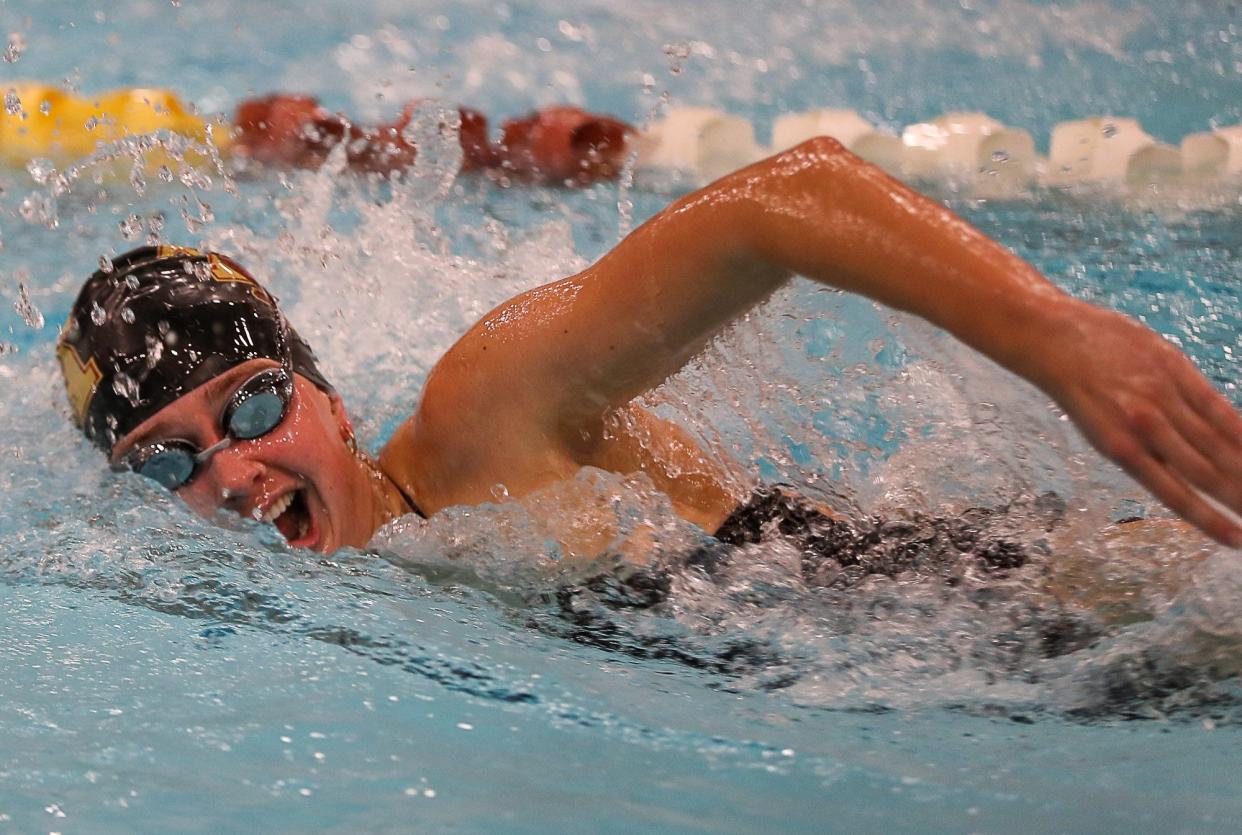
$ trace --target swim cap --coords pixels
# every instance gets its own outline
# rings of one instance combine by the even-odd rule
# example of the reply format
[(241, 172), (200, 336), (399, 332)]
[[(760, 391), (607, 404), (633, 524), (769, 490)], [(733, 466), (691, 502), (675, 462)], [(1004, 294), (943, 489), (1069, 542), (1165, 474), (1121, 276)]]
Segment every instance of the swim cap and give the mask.
[(98, 270), (84, 283), (60, 336), (57, 351), (76, 423), (91, 441), (109, 454), (118, 440), (173, 401), (234, 366), (254, 358), (269, 358), (303, 375), (325, 392), (334, 390), (318, 370), (312, 350), (286, 322), (273, 297), (242, 267), (224, 255), (176, 246), (141, 247), (115, 258), (109, 267)]

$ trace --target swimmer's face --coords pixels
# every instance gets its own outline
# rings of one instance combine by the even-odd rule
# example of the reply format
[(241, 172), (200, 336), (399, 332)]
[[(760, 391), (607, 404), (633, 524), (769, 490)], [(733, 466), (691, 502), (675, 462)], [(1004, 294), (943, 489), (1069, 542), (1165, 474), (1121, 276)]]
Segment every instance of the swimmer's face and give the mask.
[[(235, 440), (199, 464), (191, 480), (174, 491), (196, 512), (208, 518), (218, 510), (233, 511), (245, 517), (274, 523), (290, 545), (328, 552), (344, 546), (364, 546), (377, 526), (373, 520), (377, 477), (345, 440), (352, 435), (341, 401), (295, 373), (294, 390), (283, 418), (271, 431), (250, 440)], [(222, 416), (236, 390), (261, 371), (279, 365), (270, 359), (255, 359), (243, 363), (187, 393), (139, 425), (116, 445), (111, 461), (122, 461), (131, 450), (154, 442), (181, 439), (203, 451), (226, 437)]]

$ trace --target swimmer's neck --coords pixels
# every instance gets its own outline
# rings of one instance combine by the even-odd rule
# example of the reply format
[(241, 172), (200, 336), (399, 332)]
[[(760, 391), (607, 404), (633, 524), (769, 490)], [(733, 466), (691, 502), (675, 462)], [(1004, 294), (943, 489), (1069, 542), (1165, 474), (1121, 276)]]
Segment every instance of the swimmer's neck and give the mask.
[(414, 497), (404, 492), (391, 475), (383, 468), (381, 464), (368, 456), (359, 453), (359, 457), (371, 472), (372, 478), (372, 496), (371, 527), (372, 535), (390, 521), (409, 514), (423, 515)]

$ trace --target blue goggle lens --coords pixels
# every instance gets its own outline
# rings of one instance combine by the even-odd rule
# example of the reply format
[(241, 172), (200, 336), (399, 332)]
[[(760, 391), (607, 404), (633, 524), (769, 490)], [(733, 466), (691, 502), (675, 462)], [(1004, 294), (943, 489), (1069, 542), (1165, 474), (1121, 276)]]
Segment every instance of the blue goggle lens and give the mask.
[(229, 414), (227, 430), (236, 439), (247, 440), (259, 437), (273, 430), (283, 419), (288, 402), (273, 390), (265, 390), (251, 395), (239, 401)]
[[(225, 410), (222, 421), (226, 437), (237, 440), (252, 440), (270, 432), (283, 421), (292, 396), (293, 384), (291, 377), (282, 367), (261, 372), (248, 380), (236, 390)], [(173, 439), (147, 445), (126, 456), (126, 462), (135, 472), (155, 480), (168, 489), (174, 490), (183, 486), (192, 479), (199, 464), (209, 458), (216, 448), (209, 449), (206, 454), (188, 441)]]
[(168, 489), (174, 490), (186, 483), (193, 474), (196, 464), (194, 455), (187, 449), (177, 446), (155, 445), (159, 448), (145, 456), (134, 468), (136, 472), (145, 477), (152, 478)]

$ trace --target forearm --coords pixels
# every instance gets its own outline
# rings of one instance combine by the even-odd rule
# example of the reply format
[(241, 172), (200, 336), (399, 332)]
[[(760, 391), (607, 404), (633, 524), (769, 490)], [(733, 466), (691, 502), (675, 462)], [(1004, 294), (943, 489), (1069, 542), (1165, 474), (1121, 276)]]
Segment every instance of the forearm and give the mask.
[(858, 160), (831, 140), (812, 140), (788, 153), (733, 176), (745, 178), (755, 216), (748, 239), (755, 258), (920, 315), (1040, 386), (1060, 404), (1092, 443), (1177, 512), (1218, 541), (1242, 548), (1242, 528), (1204, 500), (1202, 493), (1242, 516), (1242, 416), (1204, 379), (1189, 359), (1151, 330), (1125, 316), (1078, 301), (1061, 292), (1029, 265), (947, 210)]
[(831, 140), (813, 140), (769, 162), (766, 169), (748, 170), (733, 176), (751, 178), (745, 187), (755, 205), (749, 240), (758, 258), (827, 284), (868, 296), (888, 306), (921, 316), (1016, 372), (1032, 378), (1042, 376), (1035, 364), (1036, 350), (1053, 333), (1072, 328), (1070, 312), (1078, 304), (1040, 275), (1033, 267), (936, 202), (925, 198), (849, 153)]
[[(532, 341), (557, 346), (547, 350), (548, 377), (569, 394), (569, 403), (620, 404), (655, 385), (677, 369), (731, 321), (757, 304), (795, 273), (925, 317), (1007, 367), (1048, 387), (1046, 353), (1036, 350), (1051, 332), (1072, 332), (1074, 317), (1065, 315), (1076, 304), (1028, 265), (946, 209), (896, 182), (829, 139), (819, 139), (753, 165), (680, 200), (647, 222), (585, 273), (535, 295), (556, 298), (573, 295), (553, 331)], [(543, 298), (529, 298), (524, 303), (545, 307)]]

